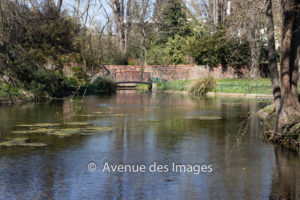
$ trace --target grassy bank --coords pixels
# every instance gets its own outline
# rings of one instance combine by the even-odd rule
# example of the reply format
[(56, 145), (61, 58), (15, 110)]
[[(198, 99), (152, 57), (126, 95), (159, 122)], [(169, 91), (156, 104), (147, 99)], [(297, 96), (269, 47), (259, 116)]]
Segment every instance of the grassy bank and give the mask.
[[(211, 90), (211, 92), (215, 92), (236, 93), (259, 94), (272, 94), (272, 87), (270, 79), (254, 79), (256, 80), (248, 79), (233, 79), (229, 78), (231, 79), (216, 79), (216, 83), (217, 87), (215, 89)], [(187, 80), (185, 81), (174, 81), (158, 82), (157, 85), (157, 89), (160, 90), (184, 91), (187, 91), (189, 86), (193, 81), (191, 80)], [(145, 88), (148, 86), (144, 85), (140, 85), (139, 88)]]

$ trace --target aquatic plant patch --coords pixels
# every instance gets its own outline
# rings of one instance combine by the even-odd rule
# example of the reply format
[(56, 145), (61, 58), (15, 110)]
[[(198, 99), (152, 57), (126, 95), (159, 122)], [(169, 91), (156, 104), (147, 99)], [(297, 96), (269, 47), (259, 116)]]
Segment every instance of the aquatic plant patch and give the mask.
[(139, 121), (146, 122), (159, 122), (159, 120), (151, 119), (139, 119)]
[(46, 144), (42, 143), (33, 143), (27, 138), (14, 138), (10, 139), (6, 141), (0, 143), (0, 146), (4, 146), (8, 147), (15, 146), (22, 146), (35, 147), (39, 147), (46, 146)]
[(62, 124), (54, 123), (38, 123), (34, 124), (23, 124), (15, 125), (18, 127), (48, 127), (59, 126)]
[(186, 116), (182, 118), (186, 119), (199, 120), (222, 120), (223, 118), (219, 116)]
[(65, 125), (72, 126), (88, 126), (93, 124), (86, 122), (68, 122), (70, 123), (65, 123)]
[(21, 130), (12, 131), (12, 133), (20, 134), (24, 134), (39, 133), (46, 133), (54, 131), (56, 129), (48, 129), (44, 128), (40, 128), (38, 129), (22, 130)]

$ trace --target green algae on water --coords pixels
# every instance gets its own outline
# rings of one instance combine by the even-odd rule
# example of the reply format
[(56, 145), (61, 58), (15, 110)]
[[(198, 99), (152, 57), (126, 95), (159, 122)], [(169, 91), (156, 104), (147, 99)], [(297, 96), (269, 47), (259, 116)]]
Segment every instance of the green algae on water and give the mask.
[(20, 134), (24, 134), (39, 133), (48, 133), (53, 131), (56, 129), (48, 129), (44, 128), (40, 128), (38, 129), (22, 130), (11, 131), (13, 132), (11, 133)]
[(107, 114), (111, 114), (115, 112), (112, 111), (104, 111), (100, 112), (94, 112), (94, 114), (100, 115)]
[(184, 118), (184, 119), (199, 120), (219, 120), (223, 119), (222, 117), (218, 116), (187, 116), (182, 118)]
[(34, 124), (23, 124), (15, 125), (18, 127), (48, 127), (59, 126), (62, 124), (52, 123), (38, 123)]
[(58, 136), (70, 136), (75, 134), (79, 134), (82, 130), (81, 128), (66, 128), (64, 129), (59, 129), (52, 132), (50, 132), (47, 134)]
[(70, 123), (65, 123), (65, 125), (74, 126), (88, 126), (93, 124), (86, 122), (68, 122)]
[(159, 120), (151, 119), (139, 119), (139, 121), (146, 122), (159, 122)]
[(4, 146), (8, 147), (15, 146), (22, 146), (35, 147), (39, 147), (46, 146), (46, 144), (42, 143), (31, 143), (29, 139), (27, 138), (12, 138), (12, 139), (0, 143), (0, 146)]
[(99, 133), (109, 132), (113, 131), (113, 128), (111, 127), (104, 127), (100, 126), (96, 126), (94, 127), (89, 127), (85, 129), (84, 130), (80, 135), (91, 135)]

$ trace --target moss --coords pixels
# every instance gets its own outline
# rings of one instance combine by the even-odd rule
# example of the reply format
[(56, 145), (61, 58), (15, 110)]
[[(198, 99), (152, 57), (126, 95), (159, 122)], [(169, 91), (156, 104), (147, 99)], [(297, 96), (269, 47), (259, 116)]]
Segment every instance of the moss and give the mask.
[(269, 105), (265, 107), (262, 109), (265, 113), (270, 114), (274, 112), (275, 110), (273, 103), (272, 105)]

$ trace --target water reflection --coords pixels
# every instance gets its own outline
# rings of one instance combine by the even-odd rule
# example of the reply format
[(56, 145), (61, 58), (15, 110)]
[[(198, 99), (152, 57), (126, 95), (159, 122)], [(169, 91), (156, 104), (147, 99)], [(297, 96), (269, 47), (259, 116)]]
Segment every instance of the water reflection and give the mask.
[[(160, 93), (143, 93), (122, 91), (113, 96), (87, 96), (84, 100), (67, 98), (63, 101), (5, 107), (0, 108), (1, 141), (16, 136), (10, 132), (20, 123), (87, 121), (98, 126), (114, 126), (114, 132), (84, 137), (77, 137), (59, 138), (52, 136), (38, 135), (29, 136), (49, 145), (45, 148), (0, 148), (0, 199), (299, 199), (300, 181), (299, 173), (300, 165), (298, 155), (262, 142), (262, 127), (256, 117), (251, 118), (249, 131), (244, 136), (238, 131), (242, 116), (254, 111), (266, 103), (261, 101), (221, 98), (192, 99), (186, 96)], [(144, 164), (148, 166), (154, 162), (158, 164), (171, 166), (173, 162), (179, 164), (213, 164), (213, 173), (202, 173), (198, 175), (191, 173), (176, 173), (172, 172), (162, 173), (103, 173), (101, 170), (105, 162), (112, 164)], [(201, 121), (183, 118), (190, 115), (213, 116), (222, 116), (222, 120)], [(91, 173), (87, 169), (87, 164), (93, 160), (97, 165), (97, 171)], [(109, 112), (120, 115), (110, 116), (92, 116), (96, 112)], [(236, 146), (237, 137), (241, 142)]]
[(274, 168), (275, 168), (273, 173), (272, 184), (272, 188), (270, 196), (270, 199), (275, 200), (281, 199), (282, 200), (295, 199), (299, 199), (300, 197), (300, 180), (299, 182), (300, 174), (300, 169), (299, 171), (300, 165), (299, 160), (295, 160), (295, 157), (297, 157), (297, 153), (293, 152), (290, 151), (281, 147), (276, 146), (274, 148), (275, 162), (276, 164)]

